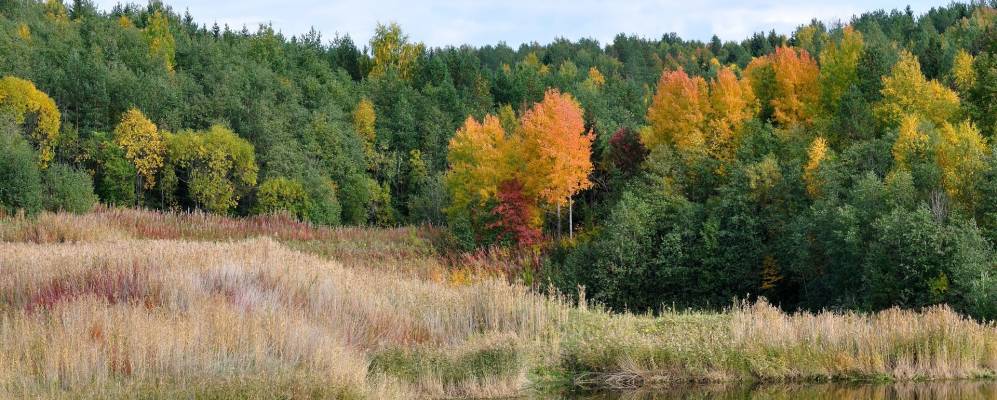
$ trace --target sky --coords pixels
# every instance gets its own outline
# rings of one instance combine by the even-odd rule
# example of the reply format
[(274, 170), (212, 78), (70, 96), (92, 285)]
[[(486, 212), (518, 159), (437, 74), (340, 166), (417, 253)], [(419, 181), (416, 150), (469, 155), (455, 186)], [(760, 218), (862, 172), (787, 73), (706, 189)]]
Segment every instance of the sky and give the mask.
[[(902, 9), (909, 4), (918, 15), (935, 6), (948, 4), (949, 0), (912, 0), (905, 2), (878, 0), (785, 1), (763, 0), (728, 1), (724, 0), (494, 0), (353, 0), (349, 1), (293, 0), (163, 0), (177, 12), (188, 10), (199, 24), (227, 24), (237, 31), (245, 25), (253, 32), (260, 24), (271, 23), (275, 29), (289, 36), (307, 33), (313, 26), (328, 40), (336, 34), (349, 34), (357, 44), (367, 43), (377, 23), (397, 22), (413, 41), (420, 41), (430, 46), (471, 44), (477, 46), (504, 42), (513, 47), (532, 42), (547, 43), (561, 37), (569, 39), (592, 38), (603, 44), (609, 43), (619, 32), (651, 38), (658, 38), (673, 31), (686, 39), (709, 40), (714, 33), (724, 40), (740, 41), (755, 32), (773, 30), (788, 34), (796, 27), (816, 18), (827, 23), (848, 22), (852, 15), (876, 9)], [(96, 0), (101, 9), (108, 10), (121, 0)]]

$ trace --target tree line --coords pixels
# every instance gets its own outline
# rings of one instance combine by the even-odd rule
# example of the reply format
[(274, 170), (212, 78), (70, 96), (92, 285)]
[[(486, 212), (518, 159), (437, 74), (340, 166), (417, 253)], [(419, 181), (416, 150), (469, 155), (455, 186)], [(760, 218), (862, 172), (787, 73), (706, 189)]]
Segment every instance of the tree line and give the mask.
[(829, 26), (815, 20), (787, 35), (760, 33), (738, 42), (684, 40), (671, 33), (655, 40), (622, 34), (606, 45), (590, 39), (543, 44), (428, 47), (409, 38), (397, 24), (379, 25), (370, 42), (359, 46), (347, 35), (325, 40), (317, 31), (288, 38), (267, 24), (255, 29), (202, 24), (158, 1), (100, 11), (88, 0), (0, 1), (0, 208), (7, 214), (47, 209), (85, 212), (95, 203), (163, 209), (199, 209), (233, 216), (283, 212), (316, 224), (389, 226), (426, 223), (445, 227), (455, 247), (508, 246), (544, 255), (533, 279), (570, 293), (583, 284), (589, 296), (619, 310), (724, 306), (734, 297), (764, 296), (788, 309), (916, 307), (945, 302), (977, 318), (997, 318), (997, 271), (993, 248), (997, 235), (997, 158), (991, 144), (997, 129), (997, 3), (954, 3), (917, 16), (910, 10), (872, 11)]

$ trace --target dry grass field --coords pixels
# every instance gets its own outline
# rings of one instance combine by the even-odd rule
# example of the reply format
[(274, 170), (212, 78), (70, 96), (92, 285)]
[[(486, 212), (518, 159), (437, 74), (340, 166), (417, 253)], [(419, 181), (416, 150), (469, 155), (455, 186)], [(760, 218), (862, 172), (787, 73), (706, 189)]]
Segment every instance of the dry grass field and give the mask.
[(203, 214), (167, 214), (144, 211), (101, 209), (87, 215), (43, 214), (34, 219), (11, 217), (0, 222), (0, 397), (89, 398), (93, 397), (188, 398), (418, 398), (497, 397), (575, 387), (629, 388), (692, 382), (961, 379), (992, 379), (997, 369), (997, 325), (977, 323), (941, 306), (921, 311), (889, 310), (874, 314), (847, 313), (787, 314), (765, 303), (735, 305), (723, 313), (677, 312), (656, 316), (610, 313), (596, 305), (574, 304), (501, 279), (502, 261), (488, 255), (446, 259), (434, 251), (431, 231), (414, 229), (318, 228), (277, 217), (231, 219)]

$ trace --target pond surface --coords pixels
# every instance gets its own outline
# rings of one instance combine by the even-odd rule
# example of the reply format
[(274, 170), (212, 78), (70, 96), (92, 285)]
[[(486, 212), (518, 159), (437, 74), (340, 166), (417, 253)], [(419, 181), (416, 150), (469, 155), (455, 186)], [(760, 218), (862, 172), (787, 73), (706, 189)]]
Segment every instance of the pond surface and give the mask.
[(947, 382), (921, 382), (880, 384), (858, 383), (798, 384), (769, 384), (749, 386), (739, 385), (707, 385), (695, 386), (689, 385), (628, 392), (608, 392), (560, 395), (542, 398), (546, 400), (648, 400), (685, 399), (760, 400), (764, 399), (783, 400), (849, 400), (853, 399), (890, 400), (929, 400), (942, 399), (997, 400), (997, 381), (951, 381)]

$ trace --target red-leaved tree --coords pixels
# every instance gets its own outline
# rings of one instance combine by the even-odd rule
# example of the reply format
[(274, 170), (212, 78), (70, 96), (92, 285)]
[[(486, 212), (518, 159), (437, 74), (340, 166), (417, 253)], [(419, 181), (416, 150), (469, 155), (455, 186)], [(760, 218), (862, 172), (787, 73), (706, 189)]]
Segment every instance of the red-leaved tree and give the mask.
[(501, 183), (496, 197), (498, 201), (497, 205), (493, 208), (492, 213), (496, 219), (494, 223), (489, 224), (489, 228), (498, 230), (498, 240), (513, 240), (521, 247), (527, 247), (540, 243), (542, 238), (540, 230), (536, 226), (535, 220), (537, 216), (535, 206), (524, 193), (523, 185), (517, 180), (509, 180)]

